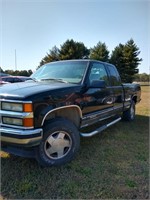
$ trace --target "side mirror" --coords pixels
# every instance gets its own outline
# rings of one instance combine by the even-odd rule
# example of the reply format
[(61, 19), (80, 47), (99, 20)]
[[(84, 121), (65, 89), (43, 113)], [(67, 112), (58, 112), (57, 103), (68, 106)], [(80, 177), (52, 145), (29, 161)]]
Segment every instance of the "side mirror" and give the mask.
[(103, 80), (94, 80), (90, 83), (89, 87), (92, 88), (105, 88), (106, 86), (106, 82)]

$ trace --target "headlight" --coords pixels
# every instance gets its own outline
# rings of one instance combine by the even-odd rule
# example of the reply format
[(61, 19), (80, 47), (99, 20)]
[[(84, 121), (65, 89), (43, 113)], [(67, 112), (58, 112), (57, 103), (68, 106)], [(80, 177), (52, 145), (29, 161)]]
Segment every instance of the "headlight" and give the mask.
[(34, 125), (34, 121), (33, 106), (32, 102), (23, 102), (1, 101), (1, 109), (0, 111), (2, 124), (11, 126), (11, 125), (20, 127), (29, 128), (33, 127)]
[(18, 126), (31, 127), (33, 127), (33, 118), (26, 118), (22, 119), (14, 118), (7, 117), (3, 117), (3, 123), (6, 124)]
[(6, 124), (14, 125), (21, 126), (23, 125), (23, 120), (22, 119), (14, 118), (7, 117), (3, 117), (3, 123)]
[(22, 112), (23, 110), (23, 104), (19, 103), (12, 103), (6, 102), (2, 102), (2, 110), (15, 111)]
[(2, 110), (12, 111), (23, 112), (32, 112), (33, 111), (32, 104), (33, 103), (16, 103), (6, 102), (2, 102)]

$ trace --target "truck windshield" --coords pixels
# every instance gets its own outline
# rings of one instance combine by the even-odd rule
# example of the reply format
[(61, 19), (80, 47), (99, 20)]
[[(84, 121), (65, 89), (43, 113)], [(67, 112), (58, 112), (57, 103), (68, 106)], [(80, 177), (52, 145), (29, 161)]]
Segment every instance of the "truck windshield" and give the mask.
[(82, 80), (87, 66), (88, 61), (57, 61), (59, 62), (54, 62), (46, 64), (40, 67), (36, 72), (31, 75), (31, 78), (38, 81), (55, 81), (69, 83), (81, 83)]

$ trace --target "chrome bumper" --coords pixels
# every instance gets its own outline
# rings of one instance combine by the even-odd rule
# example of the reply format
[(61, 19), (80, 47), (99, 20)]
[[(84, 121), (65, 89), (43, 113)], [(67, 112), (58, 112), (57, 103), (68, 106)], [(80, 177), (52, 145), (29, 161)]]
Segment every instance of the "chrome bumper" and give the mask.
[(28, 146), (34, 146), (39, 144), (42, 138), (43, 134), (43, 131), (40, 127), (39, 129), (25, 130), (12, 128), (0, 127), (1, 138), (1, 142), (9, 143), (10, 144), (16, 144)]

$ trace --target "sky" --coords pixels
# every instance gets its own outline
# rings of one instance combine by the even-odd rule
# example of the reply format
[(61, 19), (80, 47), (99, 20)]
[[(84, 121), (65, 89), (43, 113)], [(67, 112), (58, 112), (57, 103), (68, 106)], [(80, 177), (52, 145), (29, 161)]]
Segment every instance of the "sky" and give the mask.
[(150, 69), (150, 0), (0, 0), (0, 65), (3, 70), (30, 70), (35, 71), (41, 60), (55, 44), (59, 48), (68, 38), (78, 42), (83, 42), (87, 48), (92, 48), (100, 41), (105, 42), (110, 52), (120, 43), (124, 44), (132, 38), (140, 50), (139, 58), (144, 59), (139, 67), (139, 73), (149, 73)]

